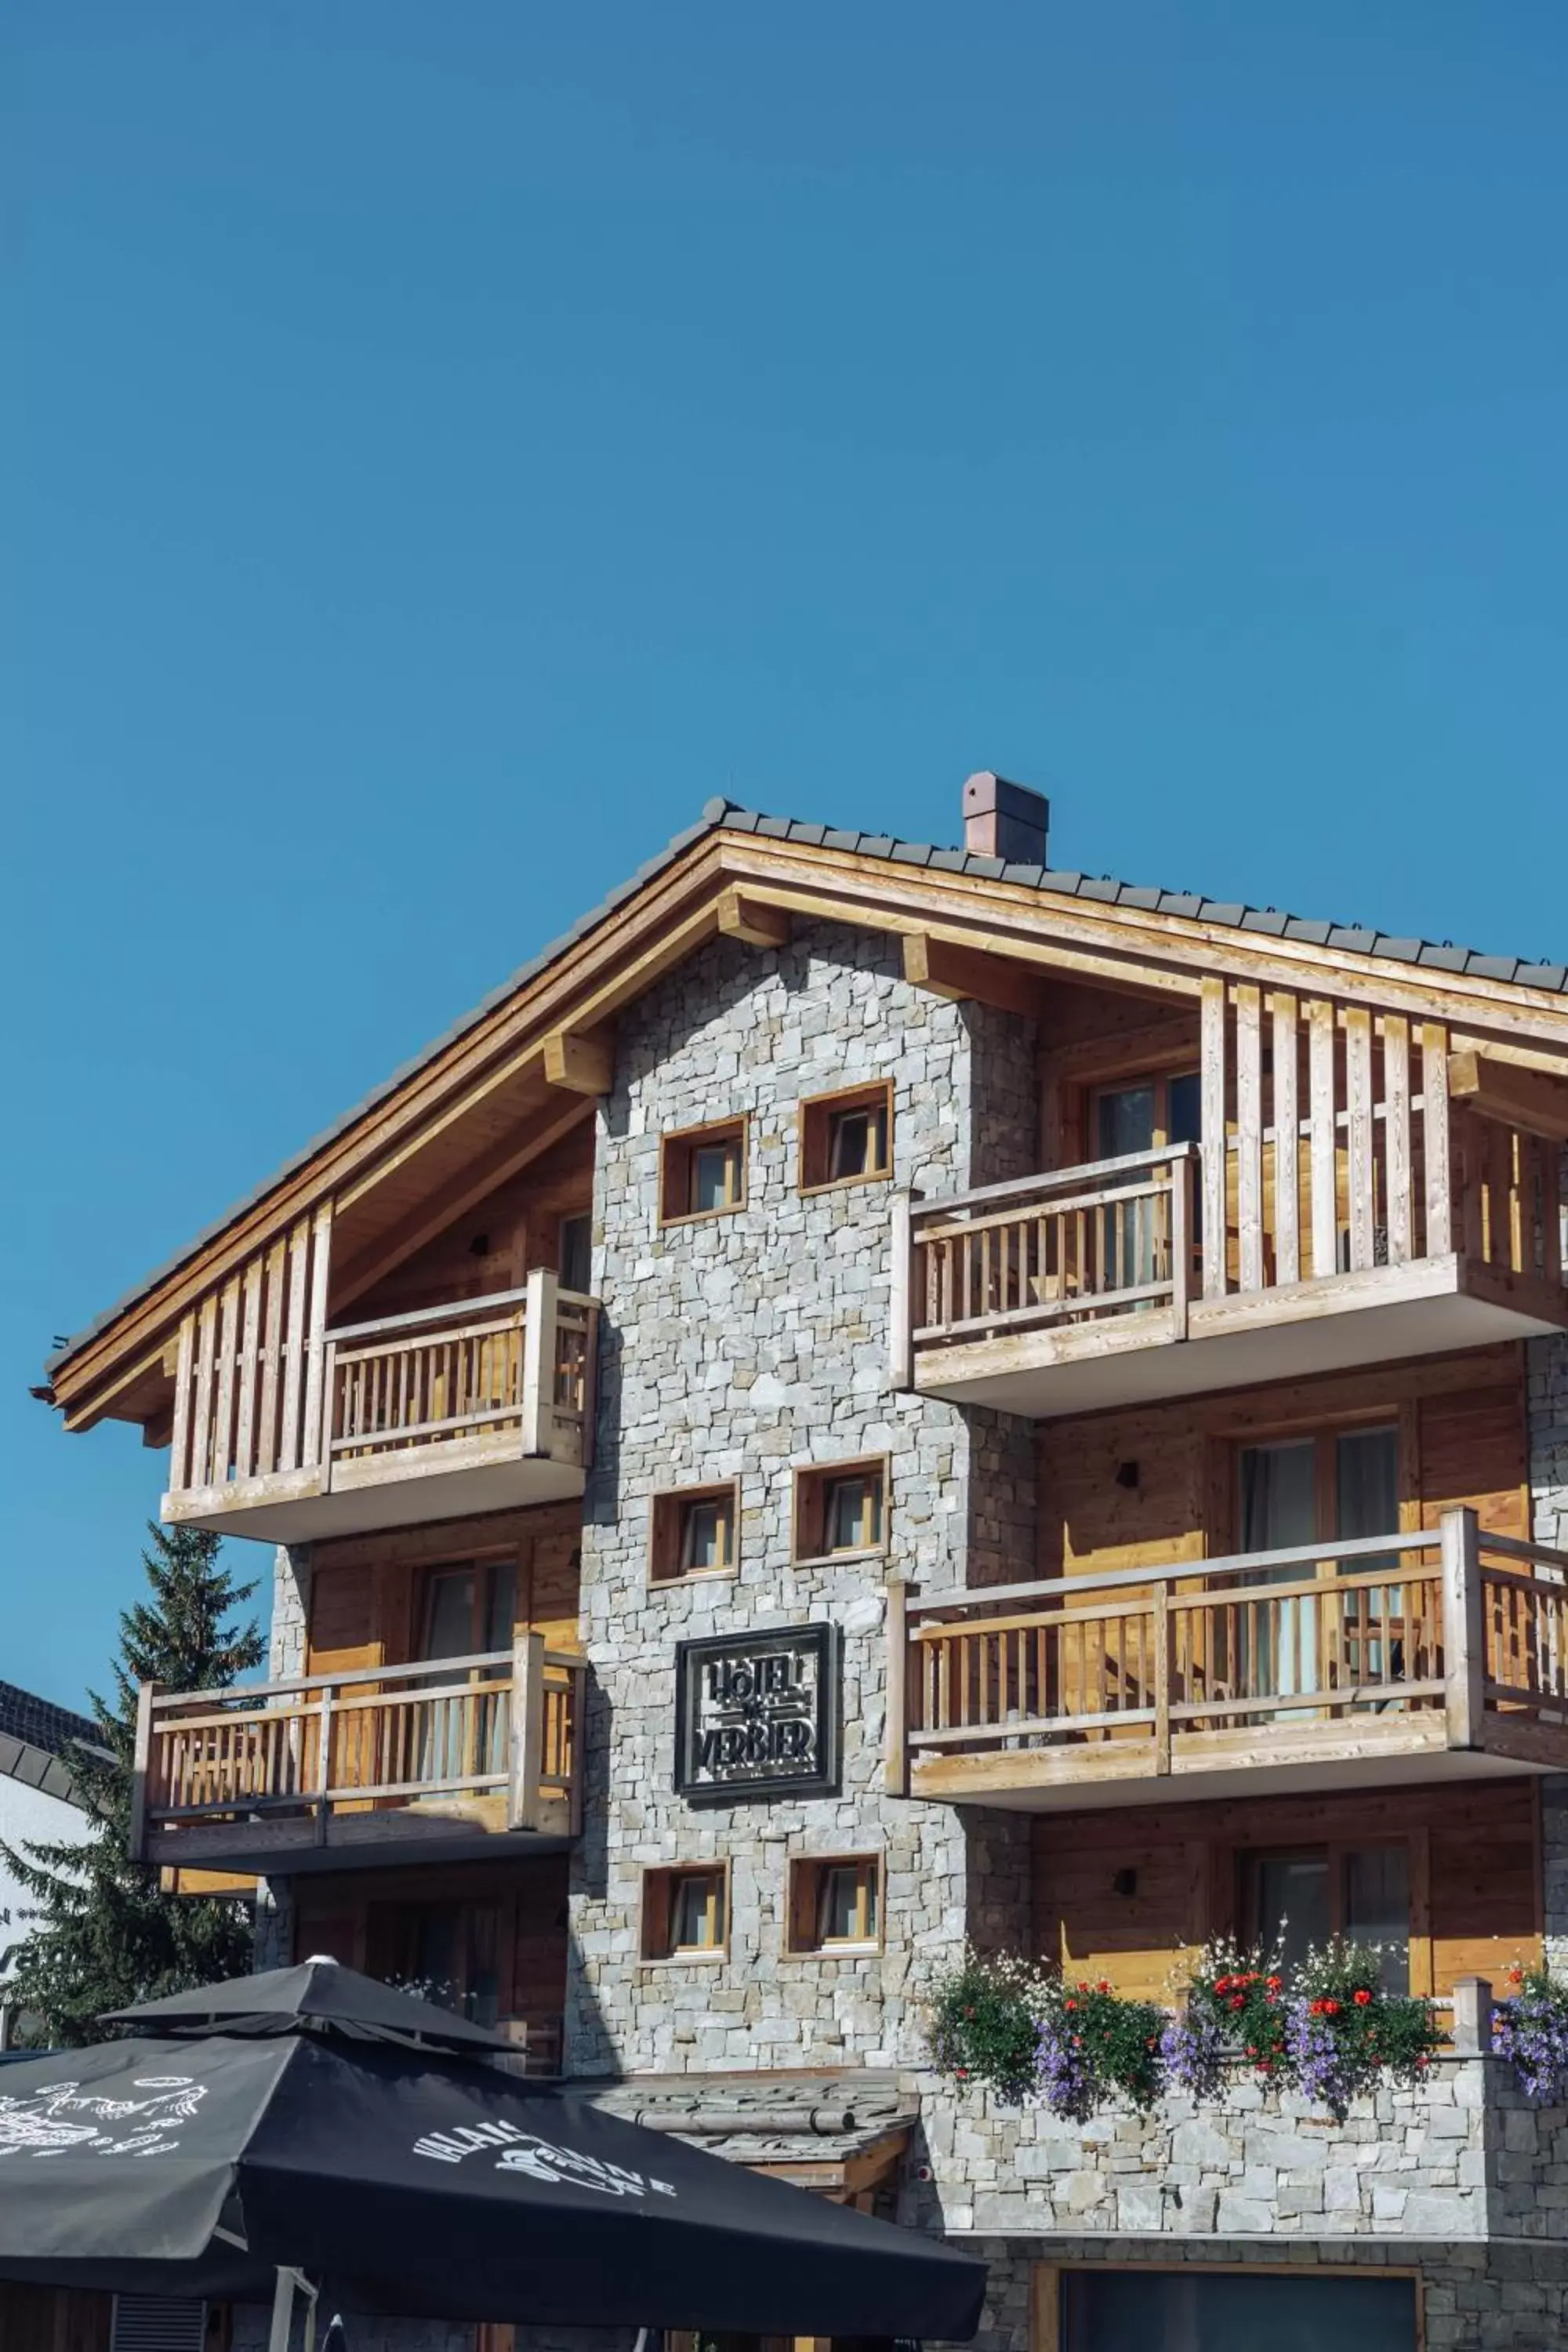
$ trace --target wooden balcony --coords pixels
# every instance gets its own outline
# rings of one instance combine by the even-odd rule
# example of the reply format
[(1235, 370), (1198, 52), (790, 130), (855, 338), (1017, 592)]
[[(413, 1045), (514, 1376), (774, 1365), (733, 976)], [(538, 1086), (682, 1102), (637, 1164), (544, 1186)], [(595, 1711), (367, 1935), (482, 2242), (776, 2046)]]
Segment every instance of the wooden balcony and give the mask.
[(133, 1857), (170, 1867), (289, 1873), (422, 1861), (448, 1862), (562, 1845), (580, 1832), (584, 1662), (547, 1651), (543, 1635), (527, 1633), (508, 1652), (184, 1695), (141, 1687), (131, 1845)]
[(889, 1787), (920, 1796), (1041, 1810), (1235, 1794), (1241, 1773), (1279, 1791), (1505, 1771), (1568, 1769), (1568, 1554), (1480, 1533), (1473, 1511), (1457, 1508), (1429, 1530), (1163, 1567), (1141, 1567), (911, 1601), (901, 1584), (889, 1586)]
[[(1450, 1065), (1475, 1081), (1475, 1055), (1449, 1056), (1440, 1033), (1414, 1051), (1405, 1024), (1312, 1006), (1306, 1034), (1276, 1003), (1274, 1046), (1266, 1087), (1257, 1002), (1234, 1033), (1211, 1024), (1218, 1080), (1205, 1068), (1205, 1140), (1046, 1173), (931, 1202), (897, 1204), (894, 1233), (893, 1379), (921, 1392), (1040, 1419), (1456, 1349), (1568, 1328), (1563, 1267), (1563, 1147), (1556, 1139), (1489, 1113), (1484, 1084), (1452, 1092)], [(1226, 1092), (1226, 1055), (1236, 1058), (1233, 1091)]]
[(186, 1318), (179, 1338), (170, 1488), (162, 1504), (163, 1518), (284, 1543), (552, 1501), (582, 1494), (591, 1454), (597, 1310), (594, 1301), (559, 1290), (553, 1275), (537, 1270), (523, 1290), (311, 1333), (306, 1268), (278, 1252)]

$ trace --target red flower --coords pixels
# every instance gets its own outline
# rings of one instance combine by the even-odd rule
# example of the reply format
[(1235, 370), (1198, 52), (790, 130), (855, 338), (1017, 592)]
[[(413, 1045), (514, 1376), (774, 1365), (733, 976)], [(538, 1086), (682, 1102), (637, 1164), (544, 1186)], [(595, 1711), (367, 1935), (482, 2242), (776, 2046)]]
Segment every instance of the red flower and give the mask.
[(1075, 2000), (1068, 1998), (1063, 2005), (1068, 2011), (1075, 2011), (1078, 2005)]
[(1516, 1962), (1510, 1966), (1508, 1971), (1508, 1981), (1511, 1984), (1517, 1986), (1522, 1984), (1523, 1979), (1523, 1970), (1521, 1966)]
[(1087, 1980), (1080, 1980), (1078, 1985), (1078, 1990), (1081, 1992), (1088, 1992), (1090, 1989)]
[(1147, 2039), (1146, 2046), (1150, 2051), (1153, 2051), (1158, 2047), (1157, 2037), (1151, 2037)]
[(1111, 1990), (1109, 1979), (1102, 1979), (1098, 1981), (1097, 1990), (1103, 1994), (1109, 1993)]
[(1233, 1981), (1232, 1976), (1225, 1975), (1215, 1979), (1214, 1990), (1217, 1994), (1226, 1993), (1230, 1990)]
[(1279, 1975), (1270, 1975), (1267, 1979), (1268, 1989), (1272, 1992), (1277, 1992), (1281, 1989), (1283, 1980)]
[(1078, 2048), (1081, 2047), (1081, 2038), (1076, 2035), (1071, 2038), (1071, 2046)]
[(1233, 2011), (1240, 2011), (1245, 2006), (1245, 1995), (1237, 1994), (1231, 1998), (1229, 2005)]
[(1353, 2000), (1356, 2006), (1363, 2008), (1371, 2004), (1373, 1996), (1369, 1990), (1359, 1989), (1354, 1992)]
[(1255, 2045), (1247, 2045), (1247, 2055), (1250, 2058), (1257, 2058), (1258, 2053)]
[(1326, 1998), (1321, 2004), (1321, 2011), (1323, 2014), (1332, 2016), (1338, 2013), (1341, 2005), (1337, 2000)]
[(957, 2079), (967, 2079), (968, 2070), (961, 2067), (954, 2070)]

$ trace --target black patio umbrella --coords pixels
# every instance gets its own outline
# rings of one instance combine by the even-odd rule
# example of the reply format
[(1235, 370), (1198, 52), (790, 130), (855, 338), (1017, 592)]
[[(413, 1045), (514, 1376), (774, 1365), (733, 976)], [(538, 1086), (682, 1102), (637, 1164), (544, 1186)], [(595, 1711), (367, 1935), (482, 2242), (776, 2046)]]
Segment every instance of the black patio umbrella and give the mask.
[(280, 2343), (297, 2276), (342, 2307), (399, 2315), (784, 2334), (970, 2337), (978, 2324), (985, 2269), (928, 2238), (877, 2221), (601, 2112), (581, 2093), (519, 2080), (490, 2062), (510, 2045), (446, 2012), (322, 1960), (120, 2012), (117, 2019), (153, 2028), (136, 2038), (17, 2063), (0, 2074), (0, 2277), (37, 2284), (272, 2303)]

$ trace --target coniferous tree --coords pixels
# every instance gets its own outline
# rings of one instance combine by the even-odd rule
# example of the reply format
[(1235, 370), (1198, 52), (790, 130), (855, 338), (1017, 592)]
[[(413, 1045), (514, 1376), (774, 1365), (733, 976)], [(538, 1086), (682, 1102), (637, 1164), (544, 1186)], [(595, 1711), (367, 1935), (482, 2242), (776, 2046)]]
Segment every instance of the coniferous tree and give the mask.
[(164, 1895), (157, 1867), (131, 1860), (128, 1850), (138, 1683), (148, 1678), (175, 1691), (225, 1686), (260, 1661), (265, 1647), (258, 1627), (232, 1621), (257, 1586), (238, 1586), (217, 1561), (217, 1534), (148, 1522), (154, 1549), (142, 1555), (151, 1593), (120, 1615), (121, 1655), (113, 1665), (114, 1704), (89, 1694), (103, 1751), (75, 1745), (65, 1759), (86, 1804), (90, 1830), (85, 1843), (32, 1843), (1, 1851), (28, 1897), (29, 1937), (0, 1953), (5, 1998), (34, 2019), (35, 2039), (77, 2046), (101, 2038), (100, 2012), (244, 1972), (250, 1965), (251, 1930), (247, 1907), (230, 1898)]

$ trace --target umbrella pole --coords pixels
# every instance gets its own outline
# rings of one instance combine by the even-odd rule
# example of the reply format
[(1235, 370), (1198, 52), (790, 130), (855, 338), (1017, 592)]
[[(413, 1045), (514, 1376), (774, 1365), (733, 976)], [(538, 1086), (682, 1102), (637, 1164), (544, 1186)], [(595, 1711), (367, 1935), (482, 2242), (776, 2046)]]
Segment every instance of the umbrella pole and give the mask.
[(278, 2270), (268, 2339), (268, 2352), (289, 2352), (294, 2297), (295, 2279), (291, 2270), (280, 2266)]

